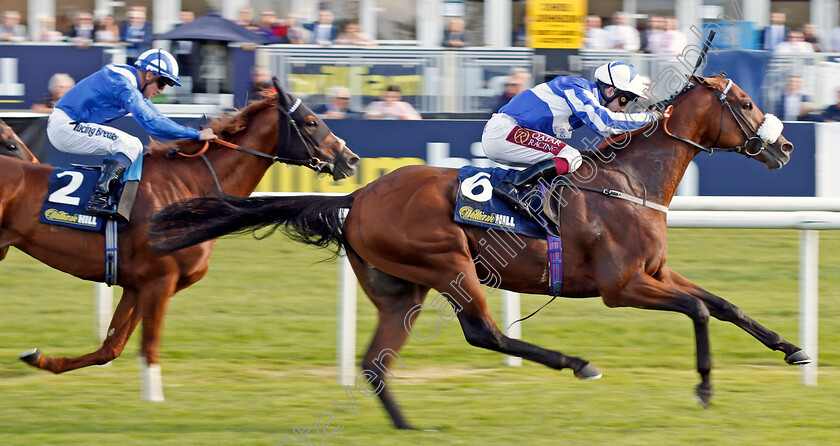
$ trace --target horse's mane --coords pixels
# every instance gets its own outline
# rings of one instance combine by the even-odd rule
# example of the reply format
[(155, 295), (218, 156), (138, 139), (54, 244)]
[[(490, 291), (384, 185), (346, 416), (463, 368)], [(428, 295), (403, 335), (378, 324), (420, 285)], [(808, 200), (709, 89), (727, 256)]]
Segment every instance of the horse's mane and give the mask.
[[(620, 147), (622, 142), (638, 133), (645, 131), (656, 122), (652, 122), (641, 128), (628, 132), (617, 135), (608, 135), (600, 145), (598, 150), (602, 152), (607, 156), (615, 151), (617, 146)], [(686, 86), (672, 95), (667, 99), (661, 101), (650, 105), (647, 109), (665, 110), (668, 106), (673, 104), (681, 97), (698, 85), (688, 81)], [(722, 72), (711, 75), (710, 77), (726, 77), (726, 72)], [(700, 76), (697, 78), (703, 80)]]
[[(216, 134), (222, 139), (227, 140), (238, 133), (244, 130), (253, 117), (268, 108), (276, 107), (277, 103), (276, 94), (268, 94), (260, 100), (252, 103), (232, 114), (224, 114), (217, 117), (209, 117), (210, 121), (207, 126), (213, 129)], [(166, 143), (151, 139), (147, 147), (152, 157), (164, 157), (171, 149), (176, 148), (186, 153), (193, 153), (198, 151), (204, 143), (196, 140), (183, 140)]]

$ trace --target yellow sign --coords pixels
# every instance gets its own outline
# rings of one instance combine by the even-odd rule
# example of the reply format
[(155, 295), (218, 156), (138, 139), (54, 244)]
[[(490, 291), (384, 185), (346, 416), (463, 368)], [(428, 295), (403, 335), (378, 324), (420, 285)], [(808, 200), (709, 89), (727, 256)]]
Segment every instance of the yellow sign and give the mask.
[(584, 30), (587, 11), (587, 0), (528, 0), (526, 10), (527, 20), (528, 46), (535, 48), (577, 49), (583, 47)]
[(266, 173), (256, 189), (259, 192), (311, 192), (350, 193), (385, 175), (403, 166), (425, 164), (425, 160), (421, 158), (404, 157), (400, 158), (382, 157), (375, 158), (362, 158), (357, 173), (352, 177), (335, 182), (328, 175), (320, 178), (311, 170), (305, 167), (282, 165), (276, 164)]

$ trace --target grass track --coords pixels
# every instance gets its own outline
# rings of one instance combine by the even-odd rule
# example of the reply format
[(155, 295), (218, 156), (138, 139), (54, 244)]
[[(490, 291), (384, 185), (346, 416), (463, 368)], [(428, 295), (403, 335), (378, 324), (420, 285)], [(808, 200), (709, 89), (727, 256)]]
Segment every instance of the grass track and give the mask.
[[(401, 432), (393, 430), (378, 402), (358, 396), (359, 414), (344, 414), (330, 405), (331, 400), (346, 401), (344, 390), (335, 383), (335, 262), (318, 263), (326, 254), (275, 236), (259, 242), (247, 237), (224, 239), (217, 244), (208, 277), (170, 301), (161, 353), (166, 403), (152, 404), (140, 401), (136, 358), (138, 333), (120, 358), (107, 367), (94, 367), (58, 376), (34, 369), (15, 359), (20, 352), (38, 346), (51, 355), (79, 355), (97, 347), (93, 332), (92, 285), (50, 269), (14, 250), (2, 264), (3, 280), (0, 314), (0, 441), (5, 445), (273, 445), (285, 437), (294, 438), (293, 428), (313, 427), (317, 413), (330, 408), (339, 413), (344, 428), (326, 444), (357, 445), (588, 444), (837, 444), (840, 439), (840, 290), (840, 232), (821, 232), (820, 255), (820, 371), (818, 387), (801, 387), (798, 368), (784, 365), (782, 353), (770, 351), (737, 327), (714, 320), (711, 324), (715, 393), (712, 410), (702, 410), (691, 399), (696, 377), (691, 322), (681, 315), (630, 309), (607, 309), (598, 299), (557, 301), (523, 325), (523, 339), (590, 360), (605, 373), (601, 381), (579, 382), (566, 370), (559, 372), (528, 362), (521, 368), (504, 367), (501, 355), (468, 346), (456, 322), (446, 323), (440, 335), (427, 345), (411, 341), (401, 352), (407, 368), (395, 370), (394, 390), (411, 423), (437, 432)], [(798, 235), (796, 231), (701, 230), (671, 230), (669, 265), (689, 278), (740, 306), (745, 312), (796, 344), (798, 340)], [(372, 332), (376, 312), (360, 291), (358, 349), (360, 355)], [(523, 296), (523, 313), (534, 309), (546, 300), (541, 296)], [(430, 332), (435, 319), (429, 314), (421, 316), (417, 331)], [(498, 315), (498, 295), (489, 295), (491, 309)], [(313, 429), (309, 436), (317, 445), (321, 439)]]

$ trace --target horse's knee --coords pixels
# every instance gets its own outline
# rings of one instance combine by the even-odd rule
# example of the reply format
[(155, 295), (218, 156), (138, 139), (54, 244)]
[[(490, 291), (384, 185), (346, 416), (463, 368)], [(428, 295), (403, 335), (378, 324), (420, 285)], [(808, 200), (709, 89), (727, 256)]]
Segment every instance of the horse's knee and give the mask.
[(502, 349), (504, 340), (504, 335), (499, 331), (490, 326), (481, 320), (475, 321), (466, 319), (462, 319), (461, 324), (466, 341), (473, 346), (497, 351)]
[(692, 299), (692, 307), (687, 315), (696, 323), (707, 325), (709, 321), (710, 315), (710, 311), (702, 301), (698, 299)]

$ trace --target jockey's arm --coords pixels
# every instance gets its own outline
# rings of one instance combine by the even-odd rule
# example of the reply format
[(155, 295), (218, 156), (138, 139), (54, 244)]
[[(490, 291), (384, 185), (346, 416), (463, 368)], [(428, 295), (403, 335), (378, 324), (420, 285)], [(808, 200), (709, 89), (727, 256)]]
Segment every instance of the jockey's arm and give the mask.
[(144, 130), (156, 136), (170, 140), (185, 139), (200, 139), (200, 133), (197, 129), (180, 125), (169, 118), (160, 113), (154, 105), (148, 100), (143, 97), (141, 92), (136, 89), (125, 95), (127, 96), (123, 101), (123, 107), (132, 114), (134, 118)]
[(601, 105), (596, 97), (590, 91), (569, 89), (565, 91), (567, 101), (574, 115), (579, 118), (591, 128), (596, 131), (603, 134), (619, 134), (638, 129), (656, 120), (656, 115), (646, 112), (629, 113), (619, 112), (614, 112)]

